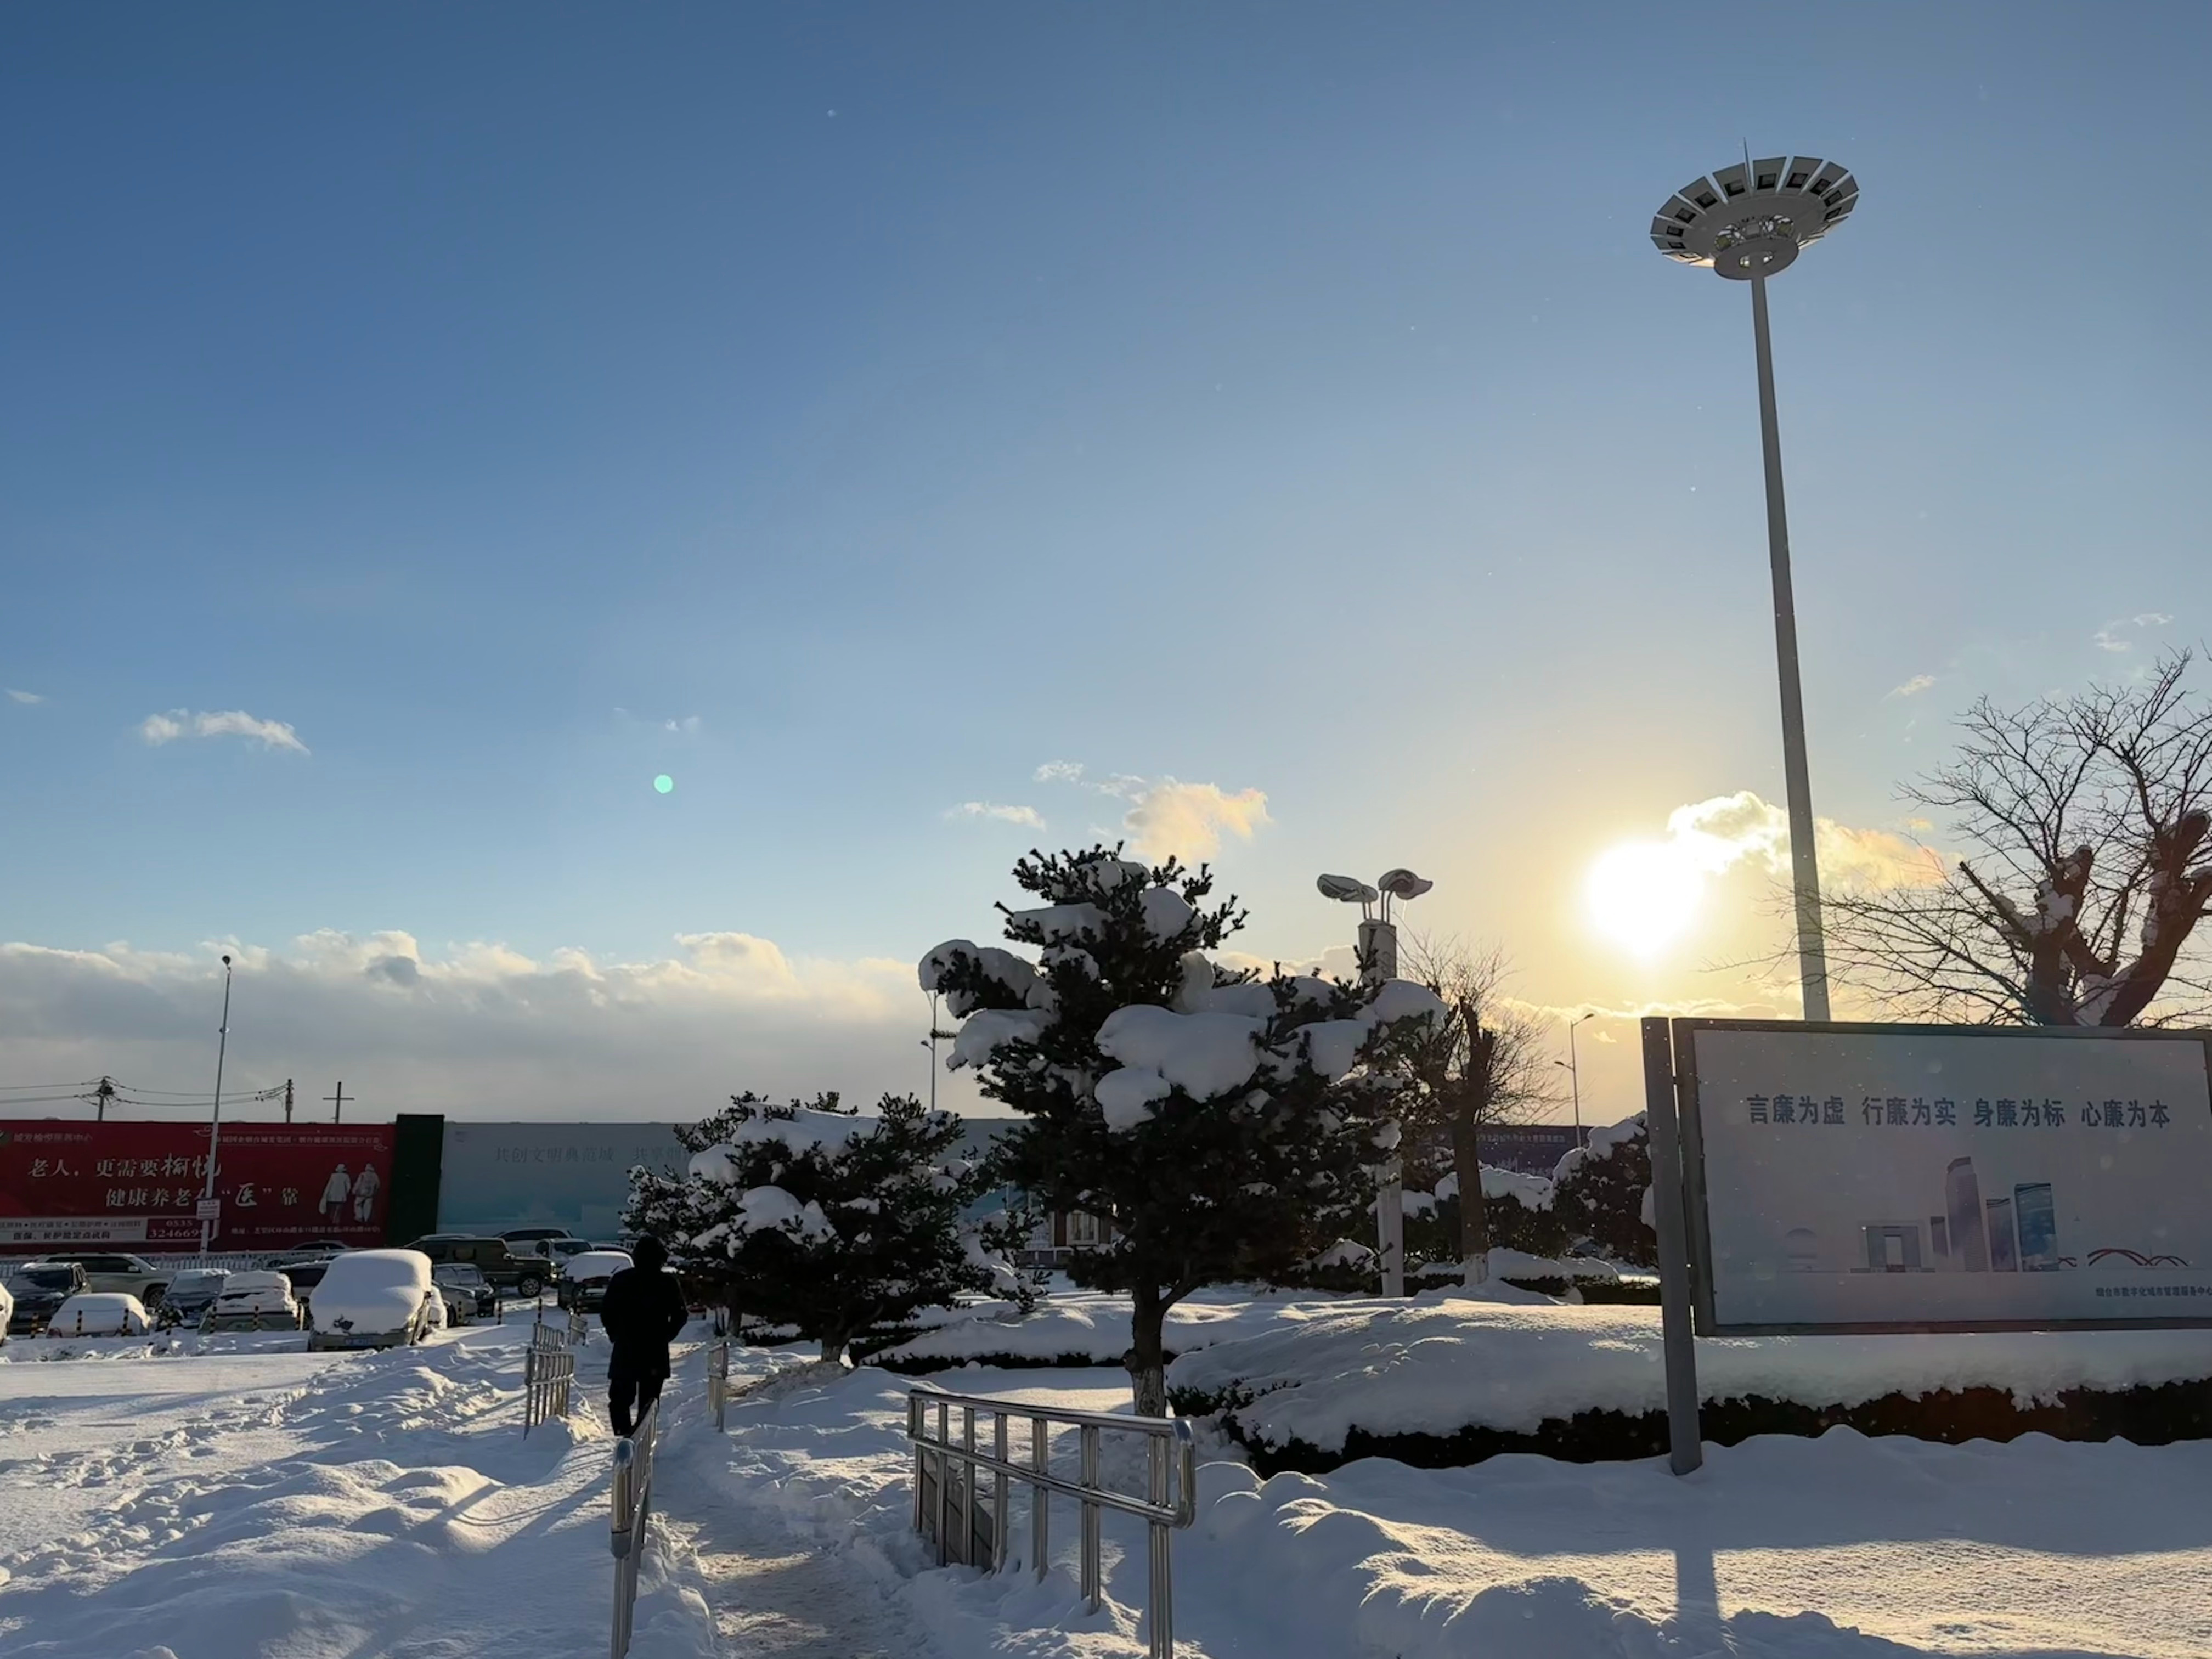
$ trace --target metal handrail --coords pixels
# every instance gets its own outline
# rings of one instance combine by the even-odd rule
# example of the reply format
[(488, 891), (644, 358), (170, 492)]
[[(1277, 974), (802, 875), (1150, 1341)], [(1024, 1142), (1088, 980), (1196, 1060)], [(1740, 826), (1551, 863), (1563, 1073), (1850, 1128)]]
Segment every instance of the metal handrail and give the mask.
[[(1147, 1522), (1150, 1548), (1147, 1607), (1151, 1659), (1173, 1659), (1171, 1529), (1192, 1525), (1196, 1506), (1194, 1441), (1187, 1421), (1051, 1408), (986, 1396), (956, 1395), (921, 1385), (908, 1392), (907, 1433), (914, 1449), (914, 1521), (917, 1530), (934, 1536), (940, 1565), (957, 1560), (974, 1565), (988, 1552), (991, 1571), (1004, 1570), (1009, 1557), (1010, 1483), (1030, 1487), (1030, 1565), (1040, 1580), (1049, 1566), (1049, 1497), (1056, 1492), (1076, 1498), (1079, 1506), (1081, 1589), (1094, 1613), (1103, 1600), (1100, 1523), (1103, 1510), (1131, 1514)], [(1144, 1499), (1100, 1485), (1100, 1437), (1107, 1431), (1139, 1434), (1147, 1438), (1148, 1495)], [(1079, 1435), (1079, 1476), (1073, 1481), (1048, 1472), (1051, 1430), (1073, 1426)], [(1018, 1463), (1010, 1453), (1008, 1425), (1018, 1419), (1028, 1423), (1028, 1462)], [(980, 1469), (992, 1474), (988, 1514), (978, 1513), (976, 1486)], [(993, 1417), (991, 1450), (977, 1448), (977, 1413)], [(961, 1413), (960, 1438), (953, 1439), (951, 1413)]]
[(631, 1638), (639, 1567), (643, 1552), (643, 1534), (649, 1517), (659, 1400), (655, 1400), (642, 1413), (633, 1435), (618, 1441), (614, 1450), (611, 1505), (611, 1549), (615, 1560), (615, 1587), (611, 1652), (611, 1659), (625, 1659)]

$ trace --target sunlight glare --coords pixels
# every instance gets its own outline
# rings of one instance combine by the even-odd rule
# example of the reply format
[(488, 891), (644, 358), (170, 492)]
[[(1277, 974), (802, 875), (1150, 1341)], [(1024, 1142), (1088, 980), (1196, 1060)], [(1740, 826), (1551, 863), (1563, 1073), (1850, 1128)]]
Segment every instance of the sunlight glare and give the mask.
[(1639, 957), (1653, 957), (1685, 933), (1695, 919), (1705, 885), (1703, 875), (1679, 848), (1662, 842), (1637, 842), (1617, 847), (1602, 854), (1590, 869), (1586, 892), (1592, 921), (1601, 933)]

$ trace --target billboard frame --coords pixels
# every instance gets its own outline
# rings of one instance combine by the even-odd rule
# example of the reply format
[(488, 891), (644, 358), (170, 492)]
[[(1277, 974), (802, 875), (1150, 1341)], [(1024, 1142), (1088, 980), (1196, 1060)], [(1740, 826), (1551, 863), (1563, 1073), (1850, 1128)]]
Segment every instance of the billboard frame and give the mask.
[(1715, 1302), (1710, 1223), (1695, 1040), (1699, 1030), (1902, 1036), (2194, 1042), (2204, 1061), (2209, 1094), (2212, 1094), (2212, 1033), (2194, 1030), (2083, 1027), (1980, 1026), (1877, 1022), (1824, 1022), (1679, 1018), (1667, 1022), (1672, 1056), (1672, 1097), (1680, 1130), (1680, 1186), (1688, 1254), (1690, 1304), (1698, 1336), (1839, 1335), (2084, 1330), (2212, 1328), (2212, 1315), (2074, 1319), (1854, 1322), (1844, 1323), (1721, 1323)]

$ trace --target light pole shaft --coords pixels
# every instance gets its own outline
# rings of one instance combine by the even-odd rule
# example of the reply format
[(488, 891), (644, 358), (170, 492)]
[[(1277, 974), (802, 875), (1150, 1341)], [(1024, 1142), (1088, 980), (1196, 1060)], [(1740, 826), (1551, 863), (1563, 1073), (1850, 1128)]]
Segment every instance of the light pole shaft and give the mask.
[(1576, 1133), (1576, 1146), (1581, 1146), (1581, 1121), (1579, 1106), (1578, 1061), (1576, 1040), (1581, 1019), (1570, 1023), (1571, 1073), (1571, 1085)]
[[(1378, 1171), (1376, 1215), (1381, 1295), (1389, 1298), (1404, 1295), (1403, 1167), (1401, 1152), (1395, 1148)], [(1397, 939), (1395, 924), (1381, 921), (1363, 921), (1358, 932), (1359, 952), (1365, 962), (1362, 976), (1371, 985), (1395, 977), (1397, 969)]]
[(1809, 781), (1766, 293), (1765, 277), (1754, 275), (1751, 280), (1777, 652), (1782, 716), (1786, 788), (1803, 1018), (1825, 1022), (1830, 1015), (1814, 814), (1810, 801)]
[[(231, 970), (226, 963), (222, 1016), (219, 1028), (218, 1061), (216, 1069), (205, 1183), (203, 1191), (204, 1200), (216, 1197), (222, 1085), (227, 1049), (228, 1019), (231, 994)], [(205, 1255), (210, 1249), (215, 1224), (210, 1218), (201, 1218), (201, 1253)]]

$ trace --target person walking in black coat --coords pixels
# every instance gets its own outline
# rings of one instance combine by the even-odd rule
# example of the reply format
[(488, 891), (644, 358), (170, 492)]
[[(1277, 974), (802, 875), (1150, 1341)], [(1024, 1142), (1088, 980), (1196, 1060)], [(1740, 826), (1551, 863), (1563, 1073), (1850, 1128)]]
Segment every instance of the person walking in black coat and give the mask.
[(617, 1435), (628, 1438), (634, 1431), (637, 1419), (657, 1400), (672, 1370), (670, 1343), (688, 1321), (689, 1310), (678, 1278), (665, 1270), (668, 1254), (659, 1238), (647, 1235), (638, 1239), (631, 1252), (634, 1265), (610, 1278), (600, 1310), (600, 1320), (611, 1347), (609, 1370), (610, 1419)]

